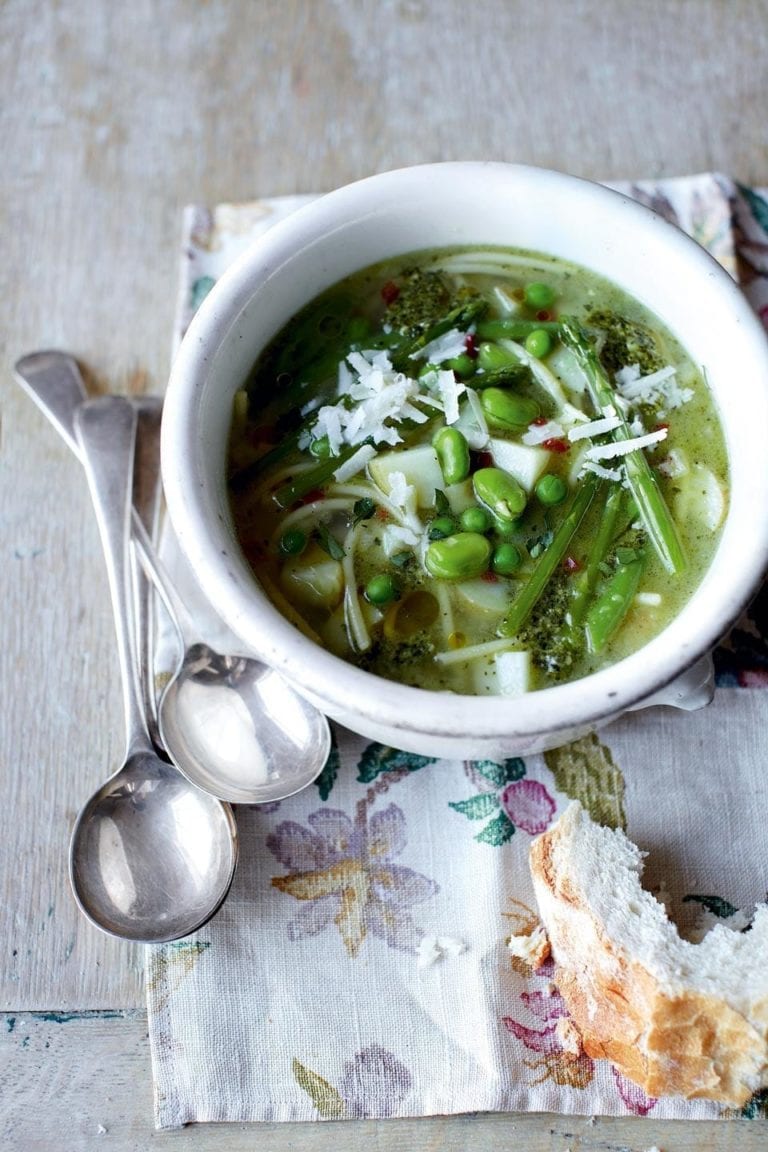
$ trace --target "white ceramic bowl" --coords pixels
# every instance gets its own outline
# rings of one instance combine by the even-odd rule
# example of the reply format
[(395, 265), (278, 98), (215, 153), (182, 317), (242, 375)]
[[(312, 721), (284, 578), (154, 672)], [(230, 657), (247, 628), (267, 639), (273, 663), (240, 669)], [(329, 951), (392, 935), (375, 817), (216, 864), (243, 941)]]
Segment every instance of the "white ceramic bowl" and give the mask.
[[(757, 586), (768, 562), (768, 469), (765, 446), (768, 429), (768, 344), (762, 329), (736, 284), (704, 251), (678, 229), (626, 197), (589, 182), (551, 171), (496, 163), (449, 163), (414, 167), (371, 177), (316, 200), (268, 231), (215, 286), (191, 324), (173, 367), (165, 405), (162, 440), (163, 479), (172, 526), (206, 597), (248, 651), (273, 666), (331, 717), (366, 736), (424, 755), (500, 758), (556, 746), (598, 727), (649, 698), (672, 702), (663, 689), (701, 659), (735, 620)], [(548, 253), (590, 268), (628, 291), (660, 316), (706, 373), (724, 426), (730, 464), (730, 505), (717, 554), (697, 591), (673, 623), (640, 651), (598, 674), (514, 699), (454, 696), (400, 685), (361, 671), (310, 642), (274, 608), (259, 587), (235, 540), (225, 484), (226, 447), (233, 396), (266, 343), (296, 311), (329, 285), (370, 264), (419, 249), (475, 244), (504, 246)]]

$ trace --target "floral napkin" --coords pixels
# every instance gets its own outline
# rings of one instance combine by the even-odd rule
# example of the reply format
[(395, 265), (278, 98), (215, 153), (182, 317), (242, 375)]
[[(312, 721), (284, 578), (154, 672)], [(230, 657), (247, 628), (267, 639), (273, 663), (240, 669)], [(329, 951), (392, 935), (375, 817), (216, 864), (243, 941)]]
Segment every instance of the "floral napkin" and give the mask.
[[(562, 1045), (564, 1006), (546, 965), (534, 971), (507, 948), (509, 936), (527, 932), (538, 918), (527, 863), (531, 837), (544, 830), (571, 798), (579, 798), (597, 820), (622, 828), (648, 853), (646, 880), (691, 940), (718, 919), (742, 929), (768, 885), (767, 778), (764, 767), (768, 688), (768, 597), (765, 588), (714, 657), (718, 685), (713, 704), (692, 714), (658, 707), (628, 715), (607, 729), (556, 751), (497, 763), (438, 760), (371, 743), (336, 726), (332, 754), (318, 783), (282, 804), (237, 810), (242, 857), (230, 897), (214, 920), (184, 941), (146, 948), (146, 971), (157, 1127), (170, 1128), (194, 1121), (265, 1121), (429, 1115), (481, 1111), (539, 1111), (703, 1119), (732, 1114), (712, 1103), (650, 1098), (608, 1065)], [(768, 324), (768, 193), (739, 186), (720, 174), (620, 186), (683, 227), (740, 280), (754, 306)], [(253, 238), (309, 197), (287, 197), (255, 203), (186, 210), (176, 340), (219, 275)], [(165, 555), (187, 599), (207, 625), (206, 640), (226, 646), (227, 630), (206, 608), (171, 539), (164, 540)], [(766, 1114), (768, 1093), (750, 1101), (743, 1115)]]

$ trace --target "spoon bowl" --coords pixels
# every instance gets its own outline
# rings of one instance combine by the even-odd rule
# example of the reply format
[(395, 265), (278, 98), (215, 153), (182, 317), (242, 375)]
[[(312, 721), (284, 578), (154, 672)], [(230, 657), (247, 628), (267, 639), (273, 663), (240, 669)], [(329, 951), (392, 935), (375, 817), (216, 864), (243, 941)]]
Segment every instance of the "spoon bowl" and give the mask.
[(183, 653), (159, 703), (158, 720), (162, 743), (175, 765), (194, 785), (230, 803), (259, 804), (279, 801), (307, 787), (322, 772), (332, 744), (327, 717), (292, 688), (275, 670), (254, 658), (221, 654), (198, 639), (195, 624), (140, 525), (133, 525), (134, 545), (146, 573), (153, 581), (177, 630)]
[(107, 781), (82, 808), (73, 832), (70, 859), (70, 879), (77, 903), (84, 914), (109, 935), (148, 942), (172, 941), (192, 932), (208, 921), (224, 900), (231, 884), (236, 830), (231, 810), (227, 806), (212, 804), (209, 796), (191, 787), (181, 775), (152, 752), (143, 751), (131, 756), (119, 772)]
[(81, 404), (75, 413), (74, 426), (101, 536), (113, 608), (125, 711), (126, 749), (123, 765), (86, 803), (76, 823), (70, 845), (70, 876), (76, 902), (93, 923), (109, 934), (138, 941), (155, 942), (178, 939), (197, 929), (218, 910), (231, 884), (237, 862), (237, 833), (230, 807), (194, 787), (157, 753), (150, 735), (138, 670), (130, 546), (133, 471), (137, 423), (137, 411), (125, 398), (105, 397)]

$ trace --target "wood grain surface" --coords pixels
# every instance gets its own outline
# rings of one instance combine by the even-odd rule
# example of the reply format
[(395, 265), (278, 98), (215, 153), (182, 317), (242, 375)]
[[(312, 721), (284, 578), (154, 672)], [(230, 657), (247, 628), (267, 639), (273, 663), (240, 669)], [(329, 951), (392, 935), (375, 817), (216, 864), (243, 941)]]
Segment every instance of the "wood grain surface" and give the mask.
[[(0, 6), (1, 139), (0, 260), (2, 599), (0, 746), (0, 1008), (6, 1010), (0, 1078), (4, 1149), (151, 1148), (355, 1148), (364, 1140), (373, 1150), (518, 1146), (530, 1149), (756, 1149), (765, 1132), (743, 1124), (695, 1125), (528, 1116), (249, 1128), (213, 1126), (170, 1135), (153, 1133), (140, 949), (104, 938), (78, 915), (68, 891), (65, 850), (77, 808), (122, 757), (121, 708), (110, 611), (97, 535), (78, 464), (12, 379), (11, 365), (21, 353), (52, 345), (74, 352), (89, 369), (94, 389), (162, 391), (169, 365), (182, 204), (329, 189), (372, 172), (432, 159), (489, 158), (543, 164), (597, 179), (671, 175), (718, 168), (747, 182), (768, 183), (767, 88), (768, 8), (764, 0), (474, 0), (139, 0), (122, 6), (105, 0), (6, 0)], [(61, 1023), (37, 1013), (76, 1013)]]

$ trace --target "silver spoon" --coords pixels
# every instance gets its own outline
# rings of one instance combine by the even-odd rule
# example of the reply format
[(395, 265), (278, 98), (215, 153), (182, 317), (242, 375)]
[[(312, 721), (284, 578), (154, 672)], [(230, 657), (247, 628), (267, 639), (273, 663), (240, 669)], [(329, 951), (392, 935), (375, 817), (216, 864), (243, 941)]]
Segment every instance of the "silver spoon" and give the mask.
[(75, 415), (75, 429), (101, 535), (115, 618), (119, 664), (122, 677), (127, 740), (124, 765), (89, 799), (75, 823), (70, 850), (70, 876), (76, 900), (87, 917), (111, 935), (149, 942), (175, 940), (196, 930), (214, 914), (228, 893), (237, 861), (237, 832), (231, 809), (193, 786), (156, 753), (149, 733), (133, 647), (130, 530), (137, 413), (128, 400), (116, 397), (105, 397), (82, 404)]
[[(141, 523), (134, 517), (132, 529), (141, 561), (158, 588), (185, 650), (161, 699), (158, 716), (162, 744), (180, 771), (193, 783), (220, 799), (245, 804), (274, 802), (300, 791), (316, 779), (327, 761), (331, 743), (330, 728), (326, 716), (292, 690), (274, 670), (255, 659), (221, 654), (199, 641), (193, 621), (161, 567)], [(15, 369), (26, 389), (71, 443), (66, 432), (83, 397), (71, 393), (73, 373), (84, 391), (76, 362), (60, 353), (37, 353), (19, 362)], [(51, 356), (62, 358), (55, 388), (41, 383), (42, 368), (49, 373)]]
[(140, 562), (157, 587), (181, 641), (183, 653), (159, 703), (158, 716), (161, 740), (172, 760), (192, 783), (220, 798), (236, 803), (255, 804), (280, 800), (305, 788), (318, 776), (327, 761), (331, 740), (327, 717), (294, 691), (277, 672), (255, 659), (222, 654), (200, 641), (192, 618), (163, 569), (142, 525), (134, 525), (133, 536)]
[[(79, 366), (72, 356), (57, 350), (42, 350), (24, 356), (13, 366), (17, 379), (26, 392), (51, 422), (75, 455), (79, 457), (79, 447), (74, 427), (75, 414), (82, 403), (89, 399)], [(161, 486), (159, 482), (159, 440), (162, 399), (154, 396), (138, 396), (131, 401), (137, 411), (138, 423), (133, 488), (133, 503), (134, 513), (152, 536), (156, 529), (160, 508)], [(142, 684), (149, 729), (154, 743), (159, 744), (156, 713), (157, 701), (151, 676), (145, 672), (152, 667), (153, 639), (150, 581), (137, 570), (136, 647), (141, 660)]]

